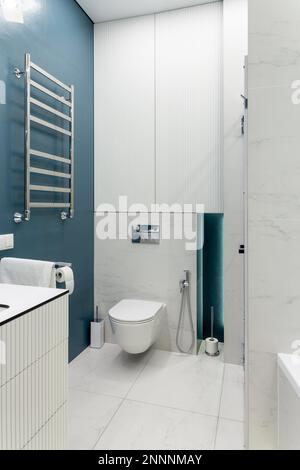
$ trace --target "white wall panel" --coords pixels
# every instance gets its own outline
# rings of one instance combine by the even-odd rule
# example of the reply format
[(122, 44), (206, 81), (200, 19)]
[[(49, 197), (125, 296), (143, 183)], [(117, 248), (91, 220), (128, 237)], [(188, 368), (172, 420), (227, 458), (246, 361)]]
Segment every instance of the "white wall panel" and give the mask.
[(95, 27), (95, 188), (96, 208), (101, 203), (117, 204), (119, 195), (127, 195), (130, 203), (138, 203), (150, 204), (154, 202), (155, 192), (154, 125), (155, 120), (154, 101), (154, 16), (149, 16), (97, 25)]
[(216, 3), (156, 15), (156, 76), (157, 98), (157, 202), (201, 203), (205, 204), (207, 212), (222, 212), (221, 155), (221, 55), (222, 3)]

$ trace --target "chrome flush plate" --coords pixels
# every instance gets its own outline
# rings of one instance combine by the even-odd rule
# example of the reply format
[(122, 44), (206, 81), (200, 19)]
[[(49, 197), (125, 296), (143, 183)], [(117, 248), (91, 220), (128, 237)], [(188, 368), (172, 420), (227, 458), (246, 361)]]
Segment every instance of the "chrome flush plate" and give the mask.
[(160, 244), (160, 227), (157, 225), (137, 225), (132, 227), (132, 243), (137, 244)]

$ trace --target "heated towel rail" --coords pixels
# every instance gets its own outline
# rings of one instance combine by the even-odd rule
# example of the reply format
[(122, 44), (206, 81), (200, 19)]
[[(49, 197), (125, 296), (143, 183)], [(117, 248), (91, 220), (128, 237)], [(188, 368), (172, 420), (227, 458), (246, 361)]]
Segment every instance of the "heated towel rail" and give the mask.
[[(25, 56), (25, 69), (23, 73), (16, 67), (15, 74), (19, 79), (24, 74), (25, 84), (25, 203), (25, 211), (24, 220), (30, 221), (32, 209), (49, 209), (53, 208), (62, 209), (61, 220), (74, 217), (74, 86), (65, 84), (31, 61), (31, 56), (28, 52)], [(37, 148), (32, 145), (32, 127), (42, 129), (61, 137), (67, 138), (66, 154), (58, 155), (50, 153), (44, 148)], [(66, 183), (61, 185), (32, 183), (32, 175), (40, 175), (50, 177), (50, 182), (54, 177)], [(36, 194), (61, 194), (63, 200), (37, 201)], [(44, 117), (45, 114), (60, 120), (61, 126)], [(49, 163), (62, 165), (63, 169), (49, 168)], [(20, 214), (15, 214), (15, 222), (20, 223)], [(43, 112), (43, 118), (38, 116), (36, 111)], [(50, 82), (55, 91), (46, 85)], [(38, 167), (32, 160), (38, 161)]]

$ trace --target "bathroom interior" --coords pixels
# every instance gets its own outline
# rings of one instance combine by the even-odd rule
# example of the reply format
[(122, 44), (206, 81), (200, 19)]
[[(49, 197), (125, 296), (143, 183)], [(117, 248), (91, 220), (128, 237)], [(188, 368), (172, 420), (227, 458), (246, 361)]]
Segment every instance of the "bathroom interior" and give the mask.
[[(299, 227), (292, 207), (297, 193), (297, 106), (291, 105), (291, 81), (297, 79), (298, 63), (285, 59), (296, 54), (300, 9), (294, 0), (280, 1), (269, 15), (270, 0), (0, 0), (0, 450), (210, 450), (299, 449), (300, 367), (292, 353), (299, 347), (297, 306), (300, 301), (296, 282), (283, 282), (283, 272), (275, 274), (279, 261), (289, 280), (294, 278), (300, 259), (295, 251)], [(289, 169), (282, 165), (282, 154), (289, 155)]]

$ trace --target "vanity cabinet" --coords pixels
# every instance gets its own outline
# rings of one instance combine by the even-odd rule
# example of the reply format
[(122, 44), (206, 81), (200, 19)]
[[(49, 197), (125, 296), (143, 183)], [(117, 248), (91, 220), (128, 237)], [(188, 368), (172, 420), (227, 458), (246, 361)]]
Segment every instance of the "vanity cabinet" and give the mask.
[[(0, 285), (0, 305), (5, 300), (4, 304), (11, 306), (0, 313), (0, 450), (57, 450), (66, 448), (66, 434), (67, 375), (68, 355), (68, 292), (54, 289), (43, 289), (27, 287)], [(24, 308), (22, 312), (21, 301), (22, 295), (25, 295)]]

